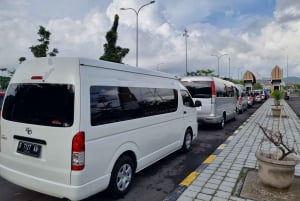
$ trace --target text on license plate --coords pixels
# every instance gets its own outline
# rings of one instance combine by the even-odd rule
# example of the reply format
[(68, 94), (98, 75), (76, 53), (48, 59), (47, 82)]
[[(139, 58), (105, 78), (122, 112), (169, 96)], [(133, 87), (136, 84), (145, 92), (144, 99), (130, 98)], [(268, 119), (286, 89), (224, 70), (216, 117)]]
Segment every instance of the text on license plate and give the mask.
[(31, 156), (36, 157), (40, 157), (41, 150), (42, 146), (38, 144), (32, 143), (31, 142), (19, 141), (17, 149), (17, 152), (20, 153)]

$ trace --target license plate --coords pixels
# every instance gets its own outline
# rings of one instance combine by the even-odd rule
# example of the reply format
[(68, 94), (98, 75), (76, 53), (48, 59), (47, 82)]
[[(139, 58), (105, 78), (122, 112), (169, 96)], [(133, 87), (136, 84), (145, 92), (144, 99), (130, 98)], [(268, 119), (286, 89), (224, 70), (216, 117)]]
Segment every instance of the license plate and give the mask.
[(36, 157), (40, 157), (41, 150), (42, 146), (41, 145), (29, 142), (19, 141), (17, 149), (17, 152), (22, 154), (31, 156)]

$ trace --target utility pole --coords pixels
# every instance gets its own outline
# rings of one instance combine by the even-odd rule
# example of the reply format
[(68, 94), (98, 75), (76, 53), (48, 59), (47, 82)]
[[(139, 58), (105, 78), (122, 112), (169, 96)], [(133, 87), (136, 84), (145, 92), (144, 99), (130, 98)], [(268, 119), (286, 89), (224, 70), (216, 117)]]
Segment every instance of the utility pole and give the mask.
[(187, 38), (189, 37), (187, 29), (184, 29), (184, 31), (183, 35), (185, 38), (185, 45), (186, 53), (185, 51), (186, 55), (186, 77), (187, 75), (187, 71), (188, 73), (187, 68)]

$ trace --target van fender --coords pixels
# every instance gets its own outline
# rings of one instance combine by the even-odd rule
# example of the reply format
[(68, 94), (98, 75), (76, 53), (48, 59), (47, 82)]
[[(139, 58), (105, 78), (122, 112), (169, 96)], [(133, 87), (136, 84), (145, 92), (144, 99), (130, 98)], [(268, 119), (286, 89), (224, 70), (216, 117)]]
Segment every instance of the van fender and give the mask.
[(108, 169), (107, 171), (111, 174), (113, 168), (116, 162), (123, 154), (127, 154), (131, 156), (136, 164), (136, 170), (138, 165), (137, 162), (139, 160), (137, 160), (140, 156), (139, 150), (137, 145), (134, 142), (130, 141), (128, 142), (126, 142), (120, 145), (118, 149), (117, 149), (113, 155), (109, 164)]

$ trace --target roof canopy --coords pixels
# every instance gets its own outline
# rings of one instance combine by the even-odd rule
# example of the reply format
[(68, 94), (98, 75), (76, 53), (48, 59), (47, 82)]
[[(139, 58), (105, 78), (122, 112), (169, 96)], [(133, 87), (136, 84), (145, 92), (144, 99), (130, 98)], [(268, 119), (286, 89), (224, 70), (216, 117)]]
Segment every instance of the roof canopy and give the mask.
[(256, 79), (255, 75), (251, 72), (247, 70), (244, 74), (243, 76), (243, 80), (246, 81), (251, 81), (252, 83), (256, 83)]
[(271, 80), (282, 80), (282, 71), (280, 67), (279, 66), (275, 66), (272, 71), (271, 76)]

